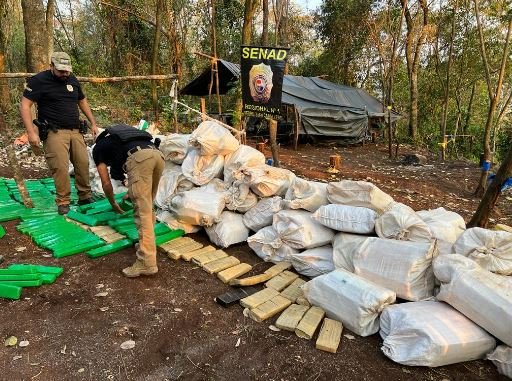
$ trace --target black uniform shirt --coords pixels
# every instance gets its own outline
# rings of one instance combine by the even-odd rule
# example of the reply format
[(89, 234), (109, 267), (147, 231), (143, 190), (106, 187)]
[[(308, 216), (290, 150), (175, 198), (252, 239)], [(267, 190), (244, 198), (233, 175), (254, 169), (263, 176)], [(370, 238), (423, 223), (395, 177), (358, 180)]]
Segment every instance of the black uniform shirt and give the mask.
[(80, 84), (75, 76), (71, 74), (67, 81), (61, 81), (53, 75), (51, 71), (47, 70), (39, 73), (29, 79), (26, 87), (23, 93), (24, 97), (37, 103), (38, 117), (41, 120), (45, 120), (63, 128), (79, 128), (79, 116), (78, 101), (85, 98)]
[(94, 146), (92, 154), (94, 161), (97, 167), (100, 163), (103, 163), (110, 167), (110, 175), (112, 179), (119, 180), (124, 180), (124, 171), (123, 167), (128, 157), (128, 151), (137, 146), (145, 146), (152, 145), (152, 143), (145, 140), (138, 140), (130, 141), (124, 144), (120, 143), (118, 139), (110, 135), (108, 135), (102, 139)]

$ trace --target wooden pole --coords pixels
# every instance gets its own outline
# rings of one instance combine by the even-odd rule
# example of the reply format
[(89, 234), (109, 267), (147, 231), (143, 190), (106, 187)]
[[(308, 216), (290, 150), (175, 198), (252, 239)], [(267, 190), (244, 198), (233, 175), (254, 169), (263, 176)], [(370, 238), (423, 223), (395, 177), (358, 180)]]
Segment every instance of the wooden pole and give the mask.
[(207, 120), (206, 115), (205, 117), (206, 111), (206, 99), (204, 98), (200, 98), (200, 110), (202, 114), (201, 117), (203, 122)]
[(261, 142), (256, 144), (256, 148), (259, 152), (264, 153), (265, 149), (265, 143), (263, 142)]
[(271, 119), (269, 123), (269, 129), (270, 141), (271, 149), (273, 160), (273, 166), (276, 167), (280, 167), (279, 158), (279, 148), (277, 142), (277, 121), (272, 119)]
[(297, 151), (298, 149), (299, 132), (300, 120), (300, 114), (296, 107), (294, 106), (295, 119), (294, 126), (294, 150)]
[[(112, 77), (83, 77), (79, 76), (77, 77), (78, 81), (82, 82), (95, 83), (111, 83), (129, 81), (152, 80), (165, 80), (172, 79), (176, 78), (176, 74), (166, 74), (164, 75), (156, 75), (134, 76)], [(0, 79), (7, 79), (26, 78), (30, 78), (38, 73), (0, 73)]]
[(330, 167), (335, 169), (340, 170), (341, 166), (341, 156), (339, 155), (332, 155), (329, 157), (330, 163)]

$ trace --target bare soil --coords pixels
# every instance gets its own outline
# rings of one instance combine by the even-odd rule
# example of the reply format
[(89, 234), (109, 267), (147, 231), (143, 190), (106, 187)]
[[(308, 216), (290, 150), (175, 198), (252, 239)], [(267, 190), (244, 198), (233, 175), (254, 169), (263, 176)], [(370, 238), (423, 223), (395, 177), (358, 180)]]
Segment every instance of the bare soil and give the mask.
[[(330, 354), (315, 349), (314, 342), (301, 339), (288, 332), (276, 332), (268, 328), (275, 320), (257, 323), (243, 316), (240, 305), (224, 308), (214, 302), (214, 297), (227, 291), (229, 287), (190, 263), (159, 257), (159, 272), (156, 276), (133, 279), (124, 278), (119, 271), (134, 261), (133, 248), (95, 260), (79, 255), (58, 259), (52, 258), (25, 236), (15, 231), (16, 221), (2, 223), (8, 233), (0, 241), (0, 252), (5, 258), (3, 265), (14, 263), (30, 263), (65, 267), (65, 273), (52, 285), (24, 289), (22, 299), (15, 301), (0, 300), (0, 336), (2, 340), (12, 335), (30, 342), (26, 348), (0, 346), (0, 380), (241, 380), (252, 379), (275, 380), (468, 380), (503, 379), (489, 361), (475, 361), (437, 368), (407, 367), (389, 361), (380, 350), (381, 340), (378, 335), (362, 338), (344, 330), (351, 338), (343, 337), (338, 353)], [(281, 149), (282, 165), (305, 177), (330, 181), (349, 178), (372, 181), (399, 201), (407, 204), (417, 210), (442, 206), (459, 213), (468, 219), (477, 207), (478, 200), (470, 196), (479, 173), (477, 166), (468, 162), (454, 161), (443, 163), (430, 159), (426, 167), (402, 167), (394, 160), (388, 159), (384, 145), (369, 144), (363, 147), (352, 148), (301, 146), (298, 152), (285, 148)], [(245, 244), (226, 249), (228, 253), (254, 266), (253, 273), (259, 273), (271, 265), (260, 261)], [(503, 194), (493, 217), (494, 223), (512, 224), (512, 210), (509, 196)], [(339, 153), (343, 158), (342, 173), (332, 176), (326, 172), (330, 154)], [(26, 178), (48, 177), (48, 170), (24, 159), (28, 164), (24, 171)], [(135, 340), (135, 349), (122, 350), (119, 345), (127, 340)], [(12, 177), (11, 169), (4, 164), (0, 169), (0, 176)], [(202, 233), (192, 237), (206, 244), (208, 238)], [(94, 296), (101, 292), (108, 292), (104, 297)]]

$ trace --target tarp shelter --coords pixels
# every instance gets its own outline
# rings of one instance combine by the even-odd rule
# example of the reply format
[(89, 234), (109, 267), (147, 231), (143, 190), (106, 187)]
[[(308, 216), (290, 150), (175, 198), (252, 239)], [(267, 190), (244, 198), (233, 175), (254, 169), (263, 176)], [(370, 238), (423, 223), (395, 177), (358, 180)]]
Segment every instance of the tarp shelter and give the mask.
[[(361, 141), (367, 135), (370, 118), (384, 119), (385, 111), (383, 104), (365, 90), (337, 84), (315, 77), (306, 77), (285, 75), (283, 85), (282, 103), (290, 105), (294, 105), (300, 115), (299, 134), (316, 135), (345, 138), (355, 143)], [(233, 87), (240, 75), (239, 65), (223, 60), (218, 60), (219, 76), (219, 93), (224, 94)], [(209, 67), (199, 76), (184, 87), (180, 93), (184, 95), (208, 96), (211, 77), (211, 71)], [(401, 116), (392, 111), (391, 118), (393, 122)], [(211, 90), (211, 95), (216, 93), (215, 80)]]

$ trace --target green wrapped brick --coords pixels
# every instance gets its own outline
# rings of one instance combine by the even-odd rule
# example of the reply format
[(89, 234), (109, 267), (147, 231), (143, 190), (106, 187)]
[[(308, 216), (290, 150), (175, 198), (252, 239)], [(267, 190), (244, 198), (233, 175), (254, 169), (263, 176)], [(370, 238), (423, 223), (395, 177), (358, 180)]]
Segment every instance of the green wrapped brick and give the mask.
[(3, 275), (5, 274), (0, 274), (0, 281), (13, 281), (17, 280), (21, 281), (28, 280), (40, 280), (40, 274), (36, 273), (25, 273), (23, 274), (11, 274)]
[(182, 236), (186, 233), (181, 229), (177, 229), (170, 232), (160, 236), (156, 237), (155, 242), (157, 246), (161, 245), (164, 243)]
[(51, 284), (55, 282), (58, 276), (57, 274), (46, 274), (40, 273), (40, 277), (42, 282), (42, 284), (47, 284), (45, 285)]
[(98, 241), (93, 241), (82, 244), (73, 247), (58, 249), (54, 249), (53, 256), (57, 258), (60, 258), (81, 253), (106, 245), (102, 240)]
[(0, 281), (0, 286), (2, 285), (6, 285), (22, 287), (40, 287), (43, 283), (42, 279), (38, 279), (36, 280), (20, 280), (4, 281)]
[(18, 286), (16, 286), (0, 284), (0, 298), (5, 298), (9, 299), (18, 300), (21, 296), (22, 288)]
[(116, 252), (129, 247), (133, 245), (133, 242), (129, 239), (123, 239), (101, 247), (86, 252), (86, 255), (91, 258), (96, 258), (112, 253)]
[(72, 210), (68, 212), (67, 217), (76, 221), (80, 222), (89, 226), (95, 226), (99, 223), (98, 222), (94, 217), (76, 212)]
[(50, 266), (37, 265), (27, 264), (12, 264), (7, 268), (10, 269), (14, 269), (12, 270), (21, 269), (38, 273), (45, 274), (53, 274), (58, 276), (62, 274), (64, 270), (62, 267)]
[(4, 226), (0, 226), (0, 238), (3, 238), (4, 237), (6, 233), (4, 228), (2, 227)]
[(109, 221), (108, 224), (108, 225), (117, 230), (117, 227), (120, 227), (126, 225), (134, 224), (134, 220), (133, 217), (123, 217), (116, 220)]
[(36, 272), (33, 268), (14, 268), (8, 267), (10, 268), (0, 269), (0, 275), (9, 275), (28, 274), (37, 274), (37, 270)]

